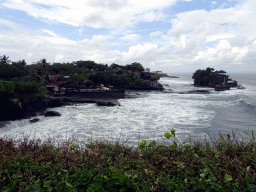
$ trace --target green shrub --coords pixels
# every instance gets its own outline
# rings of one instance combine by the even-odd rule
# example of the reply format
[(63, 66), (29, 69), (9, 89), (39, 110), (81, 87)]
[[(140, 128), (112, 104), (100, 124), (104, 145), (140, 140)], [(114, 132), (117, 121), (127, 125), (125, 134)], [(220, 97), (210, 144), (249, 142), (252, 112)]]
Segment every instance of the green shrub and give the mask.
[(4, 81), (0, 81), (0, 91), (3, 92), (10, 93), (14, 93), (15, 86), (13, 82)]

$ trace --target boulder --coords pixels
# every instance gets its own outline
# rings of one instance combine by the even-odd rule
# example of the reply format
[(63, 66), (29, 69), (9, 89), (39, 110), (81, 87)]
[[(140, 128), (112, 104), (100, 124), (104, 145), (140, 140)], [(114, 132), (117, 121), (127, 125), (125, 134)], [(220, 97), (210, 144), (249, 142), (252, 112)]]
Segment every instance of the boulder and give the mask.
[(117, 101), (97, 101), (97, 103), (96, 101), (97, 105), (102, 106), (121, 106), (119, 102)]
[(193, 90), (191, 91), (179, 92), (177, 93), (184, 94), (210, 94), (210, 91), (208, 90)]
[(50, 117), (56, 116), (60, 116), (62, 115), (58, 112), (54, 111), (48, 111), (43, 115), (46, 117), (52, 116)]
[(30, 120), (30, 123), (34, 123), (40, 120), (37, 118)]

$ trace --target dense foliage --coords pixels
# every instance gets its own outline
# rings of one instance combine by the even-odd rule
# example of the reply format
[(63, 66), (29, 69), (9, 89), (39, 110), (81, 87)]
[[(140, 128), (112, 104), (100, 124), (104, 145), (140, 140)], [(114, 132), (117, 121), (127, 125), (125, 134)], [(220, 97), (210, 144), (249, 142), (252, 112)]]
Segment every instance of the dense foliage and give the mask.
[(211, 81), (216, 80), (219, 78), (217, 73), (211, 73), (215, 70), (214, 69), (209, 67), (205, 70), (198, 69), (200, 70), (198, 70), (194, 73), (193, 74), (192, 79), (194, 79), (194, 85), (204, 86), (208, 86)]
[[(220, 192), (235, 191), (256, 191), (256, 168), (255, 164), (256, 150), (255, 134), (252, 132), (251, 136), (245, 132), (246, 136), (239, 139), (235, 134), (231, 135), (225, 135), (219, 134), (219, 140), (208, 142), (192, 142), (190, 138), (189, 141), (180, 144), (175, 137), (175, 129), (170, 132), (164, 134), (162, 138), (166, 145), (160, 145), (153, 141), (148, 144), (144, 139), (140, 142), (138, 148), (133, 149), (117, 142), (112, 144), (108, 142), (93, 142), (88, 138), (88, 143), (83, 148), (72, 142), (64, 142), (61, 147), (56, 148), (52, 146), (50, 140), (42, 145), (40, 145), (40, 140), (29, 141), (25, 139), (17, 145), (17, 141), (0, 139), (0, 191), (86, 191), (90, 192), (97, 191), (164, 191), (216, 191)], [(173, 143), (167, 143), (168, 139), (173, 139)]]
[[(144, 67), (139, 63), (135, 62), (124, 66), (113, 63), (109, 68), (107, 64), (98, 64), (93, 61), (82, 61), (82, 60), (70, 63), (54, 63), (52, 64), (48, 63), (46, 59), (42, 59), (34, 64), (28, 65), (26, 64), (25, 60), (20, 61), (11, 63), (8, 57), (4, 55), (0, 59), (0, 79), (9, 81), (11, 80), (17, 82), (36, 82), (41, 84), (45, 86), (50, 82), (49, 75), (58, 75), (61, 77), (70, 76), (69, 83), (76, 83), (82, 85), (88, 86), (92, 86), (96, 87), (102, 84), (106, 86), (112, 86), (121, 88), (140, 89), (146, 89), (150, 87), (150, 81), (155, 81), (160, 78), (158, 74), (149, 73), (149, 69), (147, 68), (145, 73)], [(110, 70), (110, 72), (105, 72), (106, 69)]]
[(38, 83), (34, 82), (22, 82), (4, 81), (0, 81), (0, 94), (3, 96), (8, 96), (9, 99), (18, 99), (21, 101), (23, 101), (30, 98), (36, 97), (43, 98), (47, 98), (46, 90), (44, 86)]

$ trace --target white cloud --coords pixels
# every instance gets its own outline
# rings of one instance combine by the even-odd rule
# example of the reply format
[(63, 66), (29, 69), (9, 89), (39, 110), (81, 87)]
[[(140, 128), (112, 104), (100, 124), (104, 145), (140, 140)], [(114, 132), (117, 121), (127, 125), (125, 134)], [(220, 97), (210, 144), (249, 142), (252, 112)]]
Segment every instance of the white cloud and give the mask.
[(137, 20), (141, 20), (142, 17), (144, 20), (151, 21), (157, 20), (163, 17), (163, 13), (155, 10), (161, 10), (161, 9), (174, 4), (180, 0), (157, 0), (159, 1), (151, 0), (140, 0), (142, 1), (134, 0), (87, 0), (83, 1), (77, 0), (69, 1), (57, 0), (53, 1), (45, 0), (6, 0), (3, 4), (4, 7), (25, 11), (26, 12), (34, 17), (40, 17), (46, 19), (53, 20), (75, 26), (80, 26), (84, 25), (91, 26), (96, 28), (101, 27), (105, 27), (109, 28), (116, 27), (120, 28), (125, 27), (129, 25)]
[[(50, 61), (61, 62), (69, 62), (79, 60), (92, 60), (98, 63), (116, 63), (124, 65), (135, 61), (142, 63), (145, 68), (148, 67), (161, 70), (169, 69), (174, 70), (194, 71), (199, 68), (228, 64), (245, 65), (249, 59), (252, 64), (256, 59), (256, 12), (256, 3), (251, 1), (245, 1), (235, 7), (227, 9), (217, 9), (210, 11), (198, 10), (181, 13), (176, 15), (172, 21), (172, 27), (165, 36), (159, 30), (148, 35), (152, 38), (161, 36), (162, 37), (149, 40), (137, 34), (136, 28), (132, 28), (134, 31), (128, 31), (119, 28), (112, 30), (111, 35), (121, 35), (120, 39), (107, 35), (96, 35), (89, 39), (84, 39), (80, 41), (71, 40), (57, 35), (50, 30), (42, 29), (35, 31), (29, 31), (19, 27), (16, 23), (1, 19), (0, 23), (4, 23), (12, 29), (8, 34), (0, 30), (0, 38), (1, 44), (0, 51), (6, 53), (12, 53), (19, 56), (17, 60), (27, 58), (34, 62), (42, 58), (46, 58)], [(128, 1), (123, 5), (121, 0), (119, 5), (115, 8), (109, 7), (109, 3), (118, 3), (118, 1), (105, 1), (98, 11), (93, 4), (88, 5), (89, 1), (80, 4), (82, 8), (87, 4), (92, 10), (88, 12), (84, 10), (81, 14), (78, 9), (67, 2), (55, 1), (49, 9), (37, 8), (42, 9), (40, 14), (35, 11), (35, 16), (49, 17), (42, 12), (53, 14), (51, 18), (66, 23), (68, 22), (78, 26), (83, 24), (83, 19), (95, 15), (94, 21), (85, 21), (86, 25), (116, 27), (120, 21), (122, 26), (127, 26), (130, 22), (135, 22), (151, 11), (152, 7), (162, 7), (149, 0), (149, 5), (139, 4), (134, 1)], [(110, 46), (114, 44), (118, 46), (123, 45), (128, 42), (130, 46), (125, 45), (124, 51), (111, 49)], [(140, 11), (135, 10), (132, 14), (128, 11), (133, 8), (135, 3)], [(204, 46), (206, 42), (217, 42), (211, 47)], [(125, 9), (121, 16), (116, 16), (122, 9)], [(46, 5), (50, 5), (46, 0), (40, 3), (46, 2)], [(63, 9), (63, 13), (57, 12)], [(68, 14), (74, 13), (73, 17)], [(167, 4), (173, 2), (168, 0)], [(95, 1), (99, 4), (102, 1)], [(32, 7), (37, 5), (30, 4)]]
[(30, 58), (34, 55), (32, 53), (28, 53), (27, 56), (27, 58)]
[(149, 37), (150, 35), (150, 38), (158, 37), (162, 35), (163, 33), (159, 31), (154, 32), (150, 33)]
[(53, 31), (45, 29), (42, 29), (42, 31), (51, 35), (52, 36), (57, 37), (59, 35), (56, 35)]
[(1, 27), (5, 26), (6, 27), (13, 28), (17, 28), (17, 26), (20, 26), (16, 23), (12, 22), (8, 20), (2, 19), (0, 17), (0, 23)]
[(141, 58), (150, 57), (150, 54), (154, 54), (153, 51), (156, 51), (158, 47), (157, 45), (149, 43), (145, 43), (144, 45), (138, 44), (136, 46), (132, 46), (130, 47), (128, 52), (124, 52), (123, 55), (124, 60), (141, 59)]
[[(255, 44), (253, 43), (256, 39), (256, 29), (253, 27), (256, 26), (256, 3), (251, 1), (246, 1), (232, 8), (226, 9), (216, 9), (211, 11), (197, 10), (178, 14), (176, 18), (171, 21), (173, 25), (171, 30), (169, 30), (168, 34), (165, 38), (166, 41), (175, 46), (175, 50), (173, 54), (177, 57), (180, 55), (182, 56), (181, 63), (186, 64), (198, 64), (206, 66), (213, 65), (218, 65), (222, 63), (244, 63), (248, 58), (249, 54), (256, 53)], [(204, 47), (205, 42), (217, 42), (216, 47)]]
[(122, 40), (130, 41), (134, 41), (137, 40), (137, 42), (140, 38), (141, 37), (137, 34), (130, 34), (125, 36), (120, 38)]
[(59, 54), (55, 56), (54, 61), (55, 62), (59, 62), (63, 61), (64, 57), (64, 55), (61, 55)]
[(206, 37), (206, 42), (212, 41), (216, 41), (219, 40), (232, 38), (237, 37), (233, 34), (225, 33), (220, 34), (216, 33), (217, 34), (211, 35)]

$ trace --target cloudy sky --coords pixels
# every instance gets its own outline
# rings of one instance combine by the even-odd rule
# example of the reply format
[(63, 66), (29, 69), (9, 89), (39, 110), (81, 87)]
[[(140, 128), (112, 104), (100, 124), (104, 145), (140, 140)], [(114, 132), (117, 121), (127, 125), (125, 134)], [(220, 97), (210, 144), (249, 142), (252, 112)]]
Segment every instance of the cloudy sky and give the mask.
[(165, 72), (193, 72), (197, 69), (203, 69), (209, 66), (218, 70), (222, 69), (228, 72), (256, 72), (256, 0), (221, 0), (217, 1), (205, 0), (78, 0), (67, 1), (62, 0), (0, 0), (0, 55), (7, 55), (13, 61), (25, 59), (28, 64), (39, 61), (44, 58), (49, 62), (70, 62), (80, 60), (91, 60), (98, 63), (109, 64), (115, 63), (123, 65), (138, 62), (152, 70), (161, 70)]

